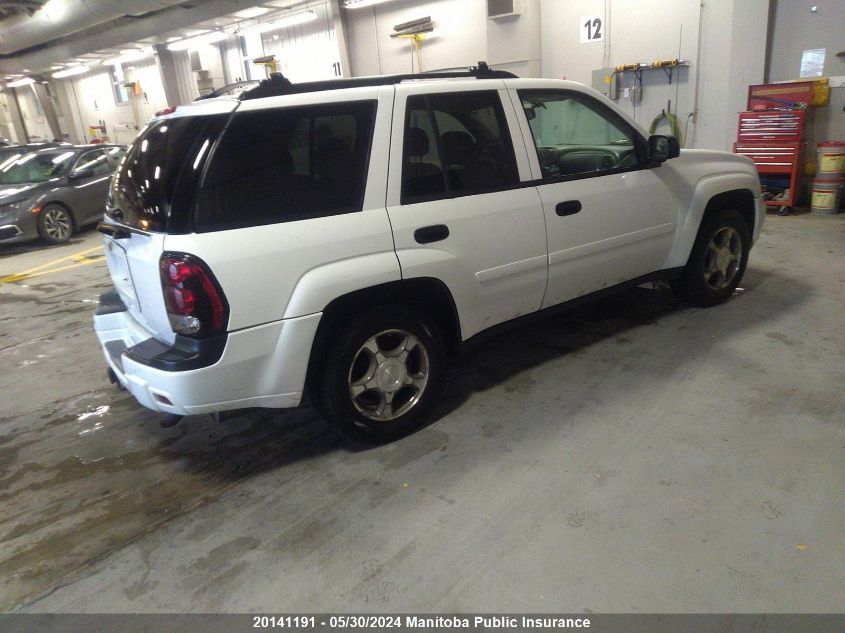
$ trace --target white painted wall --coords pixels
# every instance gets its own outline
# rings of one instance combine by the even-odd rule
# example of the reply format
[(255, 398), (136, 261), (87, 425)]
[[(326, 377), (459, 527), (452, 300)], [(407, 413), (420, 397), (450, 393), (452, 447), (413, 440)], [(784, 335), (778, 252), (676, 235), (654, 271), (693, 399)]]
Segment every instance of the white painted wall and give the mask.
[(295, 83), (328, 79), (336, 77), (333, 65), (339, 63), (340, 59), (338, 45), (328, 3), (310, 7), (318, 16), (318, 20), (263, 34), (262, 41), (265, 55), (275, 54), (278, 65), (278, 70), (286, 77)]
[[(384, 4), (353, 10), (346, 10), (344, 14), (352, 76), (411, 73), (412, 45), (410, 41), (390, 38), (394, 25), (430, 15), (434, 23), (434, 33), (427, 34), (422, 46), (423, 70), (464, 68), (486, 59), (487, 45), (486, 7), (484, 0), (433, 0), (427, 1), (395, 0)], [(414, 61), (414, 72), (420, 71)]]
[[(690, 67), (673, 76), (672, 85), (660, 69), (644, 72), (642, 102), (621, 99), (618, 104), (647, 128), (670, 100), (683, 130), (687, 117), (698, 109), (698, 117), (689, 121), (687, 146), (729, 150), (735, 138), (737, 113), (744, 108), (747, 84), (762, 82), (764, 63), (769, 0), (622, 0), (523, 0), (523, 16), (500, 21), (487, 20), (485, 0), (397, 0), (344, 14), (353, 76), (410, 72), (411, 44), (388, 38), (396, 24), (428, 15), (435, 21), (435, 33), (423, 43), (424, 69), (463, 68), (482, 60), (522, 76), (564, 77), (592, 85), (593, 71), (622, 64), (680, 57), (690, 62)], [(581, 44), (579, 29), (582, 16), (606, 13), (604, 42)], [(632, 85), (632, 74), (627, 73), (623, 85)], [(699, 27), (702, 23), (701, 54), (699, 59)], [(699, 72), (698, 103), (694, 83)]]
[(129, 103), (116, 103), (107, 67), (94, 69), (87, 74), (56, 81), (65, 89), (71, 112), (66, 117), (68, 127), (72, 126), (77, 139), (87, 142), (91, 137), (88, 127), (104, 120), (110, 142), (127, 143), (134, 139), (138, 131), (156, 111), (168, 107), (157, 65), (153, 57), (129, 65), (124, 70), (126, 81), (139, 81), (141, 94), (130, 94)]

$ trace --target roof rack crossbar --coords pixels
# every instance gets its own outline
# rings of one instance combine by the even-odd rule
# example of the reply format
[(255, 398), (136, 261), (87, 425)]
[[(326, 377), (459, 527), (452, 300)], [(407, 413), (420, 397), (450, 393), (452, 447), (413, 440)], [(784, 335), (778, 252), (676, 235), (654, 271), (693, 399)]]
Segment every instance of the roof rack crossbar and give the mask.
[(515, 74), (507, 71), (491, 69), (485, 62), (480, 61), (477, 66), (471, 66), (468, 70), (460, 71), (427, 72), (342, 79), (344, 78), (294, 84), (280, 73), (272, 73), (269, 79), (262, 80), (258, 86), (242, 93), (239, 98), (243, 100), (248, 100), (266, 97), (358, 87), (366, 87), (397, 84), (405, 81), (435, 79), (470, 78), (481, 79), (496, 79), (517, 78)]

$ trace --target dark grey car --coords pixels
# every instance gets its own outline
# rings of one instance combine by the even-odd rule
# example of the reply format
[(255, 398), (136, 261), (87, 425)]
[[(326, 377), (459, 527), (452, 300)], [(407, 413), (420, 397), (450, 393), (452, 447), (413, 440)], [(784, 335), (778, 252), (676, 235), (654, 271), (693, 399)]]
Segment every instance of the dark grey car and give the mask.
[(60, 146), (28, 152), (0, 163), (0, 243), (11, 243), (40, 238), (50, 243), (60, 243), (68, 240), (74, 231), (101, 218), (104, 210), (110, 178), (125, 151), (125, 147), (113, 145), (85, 145), (81, 146)]

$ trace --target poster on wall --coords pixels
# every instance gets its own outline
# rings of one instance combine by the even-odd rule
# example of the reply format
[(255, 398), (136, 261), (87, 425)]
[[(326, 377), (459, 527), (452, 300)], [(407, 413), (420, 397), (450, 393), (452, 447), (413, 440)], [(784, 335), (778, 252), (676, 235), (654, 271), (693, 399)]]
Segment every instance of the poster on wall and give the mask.
[(802, 54), (800, 74), (800, 78), (809, 77), (821, 77), (823, 73), (826, 53), (826, 49), (811, 49), (804, 50)]
[(580, 43), (586, 43), (599, 42), (604, 40), (605, 22), (603, 13), (593, 15), (583, 16), (579, 19), (580, 37)]

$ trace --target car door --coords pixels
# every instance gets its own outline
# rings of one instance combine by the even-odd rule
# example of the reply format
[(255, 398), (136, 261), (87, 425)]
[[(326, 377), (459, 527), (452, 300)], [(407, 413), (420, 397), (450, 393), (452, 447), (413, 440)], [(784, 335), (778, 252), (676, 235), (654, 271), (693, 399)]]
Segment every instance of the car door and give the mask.
[(497, 324), (539, 309), (547, 279), (546, 239), (542, 205), (535, 189), (522, 183), (531, 179), (526, 152), (513, 108), (503, 87), (483, 90), (457, 83), (447, 87), (442, 83), (425, 86), (397, 85), (391, 146), (387, 207), (403, 278), (433, 277), (446, 283), (458, 308), (463, 339)]
[(671, 250), (675, 234), (679, 201), (646, 158), (646, 140), (622, 116), (595, 97), (579, 91), (539, 88), (512, 90), (511, 96), (518, 110), (547, 223), (549, 262), (549, 283), (542, 307), (554, 305), (659, 270)]
[(102, 148), (84, 151), (78, 158), (70, 172), (69, 185), (70, 192), (68, 197), (76, 218), (77, 223), (81, 225), (95, 221), (101, 216), (105, 208), (108, 187), (113, 168)]

